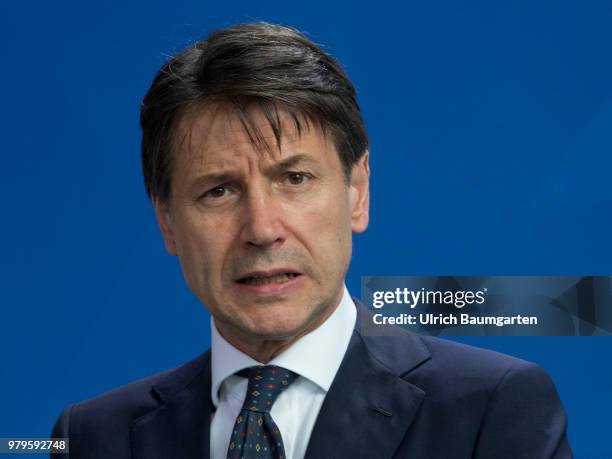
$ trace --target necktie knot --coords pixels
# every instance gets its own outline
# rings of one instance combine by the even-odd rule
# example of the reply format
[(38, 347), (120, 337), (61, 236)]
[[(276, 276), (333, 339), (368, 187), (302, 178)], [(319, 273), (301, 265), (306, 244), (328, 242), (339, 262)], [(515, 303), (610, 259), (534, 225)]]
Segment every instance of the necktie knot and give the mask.
[(298, 376), (298, 375), (284, 368), (273, 365), (257, 366), (248, 369), (248, 387), (243, 407), (242, 409), (255, 412), (269, 412), (277, 398)]

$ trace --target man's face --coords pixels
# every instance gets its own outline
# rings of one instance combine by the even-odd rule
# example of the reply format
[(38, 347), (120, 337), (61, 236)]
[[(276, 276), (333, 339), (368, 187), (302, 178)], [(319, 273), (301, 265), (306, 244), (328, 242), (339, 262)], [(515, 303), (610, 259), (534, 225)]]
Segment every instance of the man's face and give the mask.
[(186, 281), (193, 292), (209, 309), (220, 332), (231, 342), (250, 340), (288, 340), (297, 338), (319, 326), (333, 311), (342, 297), (344, 279), (351, 256), (351, 231), (362, 232), (367, 228), (369, 198), (367, 153), (353, 169), (350, 184), (346, 183), (338, 155), (332, 143), (313, 122), (298, 137), (291, 122), (282, 115), (283, 133), (280, 151), (277, 147), (272, 130), (263, 115), (256, 114), (257, 125), (271, 147), (269, 151), (253, 146), (237, 117), (224, 110), (208, 110), (182, 119), (173, 165), (171, 197), (167, 205), (156, 204), (157, 215), (168, 251), (179, 258)]

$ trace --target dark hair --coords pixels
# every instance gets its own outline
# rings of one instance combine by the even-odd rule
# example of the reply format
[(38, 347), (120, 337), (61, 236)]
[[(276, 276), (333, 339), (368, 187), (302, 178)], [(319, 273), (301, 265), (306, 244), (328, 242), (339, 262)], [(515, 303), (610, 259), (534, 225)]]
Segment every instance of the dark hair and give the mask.
[(357, 101), (355, 89), (338, 62), (295, 30), (284, 26), (262, 23), (237, 25), (214, 32), (208, 38), (189, 47), (174, 57), (161, 68), (143, 100), (140, 119), (142, 131), (142, 163), (146, 189), (149, 196), (165, 203), (170, 198), (171, 185), (172, 153), (179, 121), (186, 111), (212, 103), (234, 110), (251, 141), (269, 148), (253, 120), (250, 108), (256, 107), (264, 114), (272, 129), (278, 146), (281, 138), (281, 126), (278, 109), (290, 114), (299, 136), (303, 123), (315, 122), (325, 134), (329, 134), (339, 155), (345, 177), (348, 182), (352, 167), (362, 156), (368, 148), (367, 134)]

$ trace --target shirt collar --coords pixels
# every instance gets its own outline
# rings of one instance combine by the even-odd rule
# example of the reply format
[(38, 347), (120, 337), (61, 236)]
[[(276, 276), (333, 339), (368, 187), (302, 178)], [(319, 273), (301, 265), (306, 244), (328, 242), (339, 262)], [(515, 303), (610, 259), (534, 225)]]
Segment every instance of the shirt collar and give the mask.
[[(317, 328), (301, 338), (290, 347), (270, 361), (269, 365), (277, 365), (292, 371), (310, 380), (327, 393), (344, 356), (356, 322), (356, 309), (348, 291), (344, 285), (343, 296), (339, 305), (327, 320)], [(212, 356), (211, 367), (212, 376), (211, 395), (213, 403), (217, 407), (219, 390), (225, 379), (243, 369), (262, 364), (237, 349), (222, 337), (216, 328), (213, 317), (211, 317), (211, 352)]]

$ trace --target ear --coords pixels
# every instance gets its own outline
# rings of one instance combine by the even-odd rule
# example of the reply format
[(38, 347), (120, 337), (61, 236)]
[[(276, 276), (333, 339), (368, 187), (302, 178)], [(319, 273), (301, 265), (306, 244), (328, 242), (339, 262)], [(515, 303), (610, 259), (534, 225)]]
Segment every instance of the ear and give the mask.
[(171, 217), (168, 204), (162, 204), (158, 199), (154, 199), (153, 204), (155, 209), (156, 217), (159, 226), (162, 234), (167, 252), (174, 256), (177, 256), (176, 244), (174, 236), (172, 217)]
[(369, 163), (369, 153), (367, 150), (365, 153), (353, 167), (352, 169), (349, 194), (350, 192), (351, 219), (352, 227), (352, 231), (356, 233), (361, 233), (366, 230), (369, 222), (369, 178), (370, 174)]

